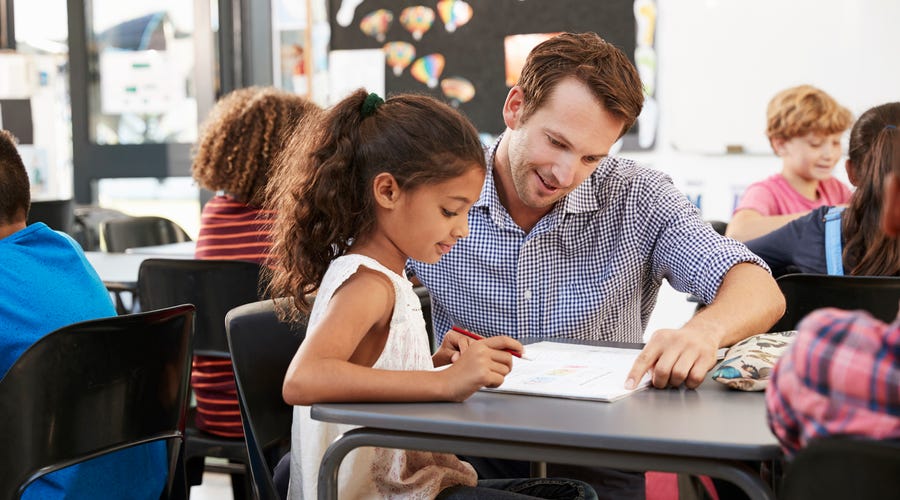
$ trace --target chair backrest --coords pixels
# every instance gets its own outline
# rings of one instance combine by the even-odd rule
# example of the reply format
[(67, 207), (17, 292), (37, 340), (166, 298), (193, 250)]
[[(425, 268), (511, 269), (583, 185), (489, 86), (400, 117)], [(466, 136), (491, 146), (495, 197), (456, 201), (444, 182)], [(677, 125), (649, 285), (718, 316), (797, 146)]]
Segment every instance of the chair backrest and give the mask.
[(770, 331), (782, 331), (795, 329), (800, 320), (815, 309), (827, 307), (835, 307), (848, 310), (865, 310), (882, 321), (891, 322), (897, 317), (898, 307), (900, 300), (900, 277), (880, 277), (836, 276), (809, 274), (788, 274), (778, 278), (777, 282), (786, 300), (786, 313)]
[(727, 222), (719, 220), (707, 220), (706, 222), (710, 224), (713, 229), (720, 235), (725, 235), (727, 228)]
[(429, 345), (433, 353), (439, 347), (435, 345), (435, 340), (433, 331), (432, 316), (431, 309), (432, 311), (431, 297), (425, 286), (418, 286), (413, 288), (419, 298), (428, 336)]
[(259, 276), (261, 269), (258, 264), (244, 261), (176, 259), (147, 259), (142, 262), (138, 274), (138, 293), (143, 309), (156, 309), (189, 302), (196, 307), (193, 352), (197, 355), (229, 357), (224, 321), (226, 313), (232, 308), (260, 300)]
[(285, 374), (290, 363), (305, 335), (305, 325), (292, 329), (289, 325), (278, 320), (276, 314), (276, 303), (287, 299), (261, 301), (244, 305), (231, 310), (225, 320), (235, 376), (243, 426), (248, 452), (254, 492), (257, 498), (263, 500), (280, 500), (273, 484), (272, 473), (275, 463), (290, 446), (290, 437), (293, 407), (284, 402), (281, 391)]
[(27, 220), (27, 224), (29, 225), (35, 222), (43, 222), (52, 229), (64, 232), (72, 235), (75, 218), (74, 211), (74, 203), (72, 199), (67, 199), (63, 200), (32, 200)]
[(182, 305), (168, 309), (75, 323), (44, 336), (23, 353), (0, 382), (0, 421), (2, 425), (0, 451), (0, 499), (17, 498), (34, 479), (59, 469), (129, 447), (163, 439), (170, 439), (169, 478), (164, 498), (184, 498), (186, 493), (183, 476), (176, 480), (187, 409), (193, 306)]
[(101, 237), (100, 246), (103, 251), (120, 253), (130, 248), (159, 245), (191, 241), (189, 235), (176, 223), (166, 218), (153, 216), (131, 217), (108, 220), (100, 222), (100, 233)]
[(800, 451), (789, 465), (778, 497), (790, 500), (813, 499), (822, 500), (858, 498), (865, 499), (896, 499), (900, 494), (900, 443), (893, 441), (881, 441), (869, 439), (842, 437), (830, 437), (811, 441), (808, 446)]

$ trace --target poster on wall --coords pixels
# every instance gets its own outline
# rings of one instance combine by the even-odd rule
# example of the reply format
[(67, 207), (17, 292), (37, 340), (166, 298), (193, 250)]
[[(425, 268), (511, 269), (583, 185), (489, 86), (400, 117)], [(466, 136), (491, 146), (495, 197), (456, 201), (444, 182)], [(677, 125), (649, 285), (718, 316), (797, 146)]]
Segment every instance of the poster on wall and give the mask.
[[(656, 19), (655, 0), (552, 0), (328, 0), (328, 16), (331, 29), (330, 51), (381, 49), (384, 53), (384, 82), (368, 82), (372, 88), (383, 87), (387, 94), (410, 91), (428, 94), (446, 101), (467, 115), (482, 133), (495, 136), (503, 131), (502, 106), (510, 87), (514, 85), (528, 52), (534, 45), (561, 32), (595, 32), (624, 51), (634, 61), (640, 57), (643, 63), (638, 65), (648, 97), (652, 98), (655, 61), (653, 33)], [(624, 149), (640, 149), (653, 147), (656, 125), (656, 107), (654, 102), (650, 104), (653, 121), (639, 121), (622, 141)]]

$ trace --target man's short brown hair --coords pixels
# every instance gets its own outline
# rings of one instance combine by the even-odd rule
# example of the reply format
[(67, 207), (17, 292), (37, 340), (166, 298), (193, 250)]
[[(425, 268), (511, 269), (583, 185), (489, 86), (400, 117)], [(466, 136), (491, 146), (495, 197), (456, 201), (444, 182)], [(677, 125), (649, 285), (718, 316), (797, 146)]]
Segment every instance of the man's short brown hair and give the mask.
[(786, 140), (803, 136), (811, 132), (826, 135), (843, 132), (850, 127), (852, 120), (851, 112), (822, 90), (810, 85), (801, 85), (781, 91), (772, 98), (767, 107), (767, 128), (766, 132), (770, 142), (776, 138)]
[(517, 85), (523, 90), (524, 98), (523, 121), (543, 105), (559, 81), (572, 76), (587, 86), (606, 110), (624, 122), (620, 137), (633, 125), (641, 111), (644, 97), (641, 82), (635, 67), (621, 50), (603, 39), (595, 33), (564, 33), (540, 43), (532, 50), (526, 60)]

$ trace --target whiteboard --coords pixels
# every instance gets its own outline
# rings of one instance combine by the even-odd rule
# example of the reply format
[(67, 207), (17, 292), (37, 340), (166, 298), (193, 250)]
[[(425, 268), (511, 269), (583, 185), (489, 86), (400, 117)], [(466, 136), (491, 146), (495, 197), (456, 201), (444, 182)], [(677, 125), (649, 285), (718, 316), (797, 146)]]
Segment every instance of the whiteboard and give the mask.
[(891, 101), (900, 101), (900, 42), (897, 25), (900, 14), (900, 0), (660, 0), (658, 36), (659, 66), (658, 94), (666, 140), (676, 151), (724, 153), (729, 145), (740, 146), (747, 153), (771, 153), (765, 133), (765, 109), (772, 96), (784, 88), (806, 83), (821, 88), (853, 112), (855, 117), (872, 106)]

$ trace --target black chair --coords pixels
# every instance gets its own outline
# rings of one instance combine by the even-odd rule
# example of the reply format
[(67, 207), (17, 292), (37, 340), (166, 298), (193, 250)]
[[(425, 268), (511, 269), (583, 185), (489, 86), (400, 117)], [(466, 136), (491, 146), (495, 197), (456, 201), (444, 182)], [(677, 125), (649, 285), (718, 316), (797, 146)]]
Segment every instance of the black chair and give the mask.
[(438, 346), (435, 345), (435, 340), (433, 331), (432, 316), (431, 312), (432, 308), (431, 299), (430, 295), (425, 286), (418, 286), (413, 288), (419, 299), (426, 327), (426, 331), (428, 335), (429, 343), (432, 352), (435, 352)]
[(807, 447), (800, 450), (788, 467), (778, 497), (789, 500), (813, 499), (822, 500), (859, 498), (864, 499), (896, 499), (900, 496), (900, 444), (896, 441), (879, 441), (870, 439), (843, 437), (829, 437), (811, 441)]
[[(181, 303), (190, 303), (196, 306), (193, 355), (231, 358), (225, 330), (225, 316), (228, 311), (240, 305), (258, 301), (261, 297), (259, 279), (261, 268), (257, 263), (241, 261), (218, 260), (146, 259), (140, 266), (138, 277), (138, 295), (144, 308), (159, 308)], [(189, 410), (185, 440), (185, 459), (189, 485), (200, 484), (204, 470), (230, 473), (235, 498), (247, 498), (251, 488), (245, 479), (248, 457), (244, 439), (217, 436), (198, 429), (195, 424), (196, 407)], [(226, 458), (230, 463), (225, 466), (204, 466), (205, 457)]]
[(713, 229), (720, 235), (725, 235), (727, 228), (727, 222), (719, 220), (707, 220), (706, 222), (710, 224)]
[(305, 324), (295, 329), (288, 324), (280, 322), (276, 315), (276, 308), (287, 299), (259, 301), (232, 309), (226, 316), (225, 322), (238, 391), (243, 427), (249, 458), (253, 489), (256, 498), (262, 500), (281, 500), (273, 483), (273, 470), (278, 461), (290, 448), (292, 417), (293, 407), (285, 403), (282, 397), (282, 388), (284, 377), (290, 362), (305, 336)]
[(0, 495), (5, 499), (18, 498), (28, 485), (39, 477), (62, 468), (140, 444), (166, 439), (169, 445), (169, 477), (161, 498), (182, 499), (187, 494), (182, 467), (184, 422), (188, 398), (193, 305), (182, 305), (174, 308), (76, 323), (48, 334), (25, 351), (0, 382), (0, 418), (3, 423), (0, 450)]
[(786, 314), (769, 330), (775, 332), (795, 329), (800, 320), (814, 310), (826, 307), (835, 307), (847, 310), (865, 310), (882, 321), (891, 322), (896, 319), (900, 300), (900, 277), (878, 277), (838, 276), (807, 274), (788, 274), (778, 278), (777, 282), (786, 300)]
[(52, 229), (64, 232), (72, 235), (75, 218), (72, 199), (64, 200), (32, 200), (26, 224), (29, 225), (35, 222), (43, 222)]
[(130, 248), (159, 245), (191, 241), (190, 236), (176, 223), (166, 218), (153, 216), (131, 217), (108, 220), (100, 222), (100, 246), (102, 251), (120, 253)]

